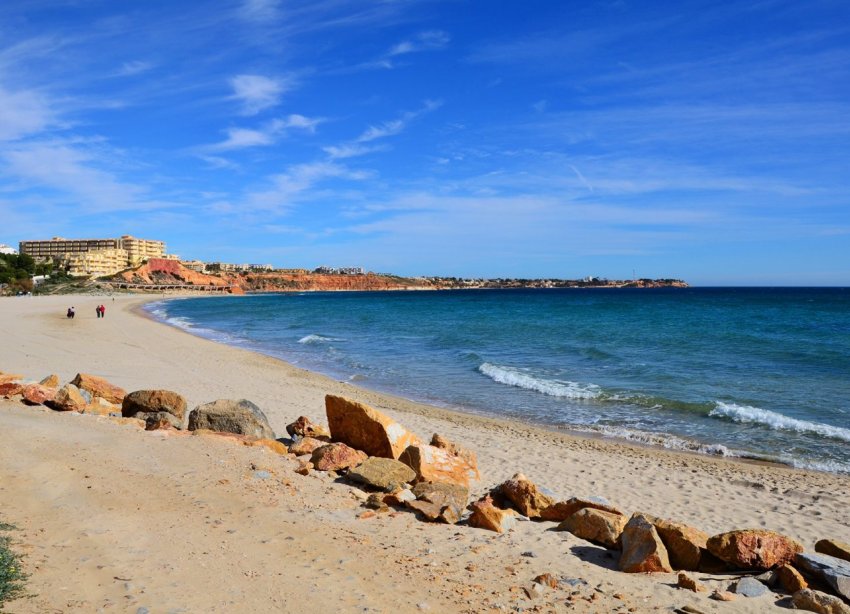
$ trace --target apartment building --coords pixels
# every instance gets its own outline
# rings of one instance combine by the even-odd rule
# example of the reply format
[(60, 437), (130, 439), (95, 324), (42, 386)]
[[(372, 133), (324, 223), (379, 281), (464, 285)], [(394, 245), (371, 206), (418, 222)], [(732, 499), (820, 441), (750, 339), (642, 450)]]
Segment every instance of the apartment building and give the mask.
[(113, 274), (126, 268), (136, 266), (149, 259), (165, 257), (165, 243), (161, 241), (141, 239), (128, 235), (124, 235), (119, 238), (91, 239), (70, 239), (55, 237), (49, 240), (20, 241), (20, 253), (29, 255), (38, 261), (53, 260), (56, 265), (63, 268), (73, 275), (91, 275), (100, 276)]

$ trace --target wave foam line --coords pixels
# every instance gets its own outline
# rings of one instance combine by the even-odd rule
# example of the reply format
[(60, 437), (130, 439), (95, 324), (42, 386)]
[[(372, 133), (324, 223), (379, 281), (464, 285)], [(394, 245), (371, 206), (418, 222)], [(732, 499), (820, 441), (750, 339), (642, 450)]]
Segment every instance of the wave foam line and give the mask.
[(329, 337), (325, 337), (321, 335), (315, 334), (309, 334), (300, 339), (299, 339), (298, 343), (303, 344), (316, 344), (332, 342), (339, 340)]
[(520, 388), (535, 391), (549, 396), (573, 399), (598, 399), (602, 393), (600, 387), (593, 384), (585, 385), (569, 381), (540, 379), (514, 368), (495, 365), (485, 362), (478, 367), (478, 371), (494, 380), (495, 382)]
[(774, 430), (781, 430), (815, 434), (834, 439), (850, 442), (850, 429), (796, 419), (772, 411), (750, 406), (744, 406), (716, 401), (716, 407), (709, 413), (709, 417), (724, 418), (740, 423), (760, 424)]

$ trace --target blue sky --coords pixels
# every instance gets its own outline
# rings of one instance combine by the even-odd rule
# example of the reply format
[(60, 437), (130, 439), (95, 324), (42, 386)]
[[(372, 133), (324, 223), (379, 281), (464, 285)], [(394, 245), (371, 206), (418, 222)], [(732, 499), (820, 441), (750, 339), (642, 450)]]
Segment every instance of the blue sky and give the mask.
[(164, 240), (181, 257), (311, 268), (323, 264), (415, 275), (550, 277), (681, 277), (695, 284), (850, 285), (850, 5), (844, 0), (722, 2), (704, 1), (467, 2), (460, 0), (210, 0), (202, 3), (182, 0), (4, 0), (0, 5), (0, 244), (40, 238), (133, 235)]

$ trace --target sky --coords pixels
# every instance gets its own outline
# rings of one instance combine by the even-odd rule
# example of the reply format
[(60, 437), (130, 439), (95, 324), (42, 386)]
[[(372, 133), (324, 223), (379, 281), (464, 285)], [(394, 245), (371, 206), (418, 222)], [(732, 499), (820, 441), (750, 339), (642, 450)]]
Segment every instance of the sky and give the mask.
[(675, 277), (697, 285), (850, 285), (850, 4), (843, 0), (664, 1), (262, 0), (3, 0), (0, 4), (0, 244), (37, 239), (133, 236), (162, 240), (181, 258), (294, 267), (359, 266), (376, 272), (471, 277)]

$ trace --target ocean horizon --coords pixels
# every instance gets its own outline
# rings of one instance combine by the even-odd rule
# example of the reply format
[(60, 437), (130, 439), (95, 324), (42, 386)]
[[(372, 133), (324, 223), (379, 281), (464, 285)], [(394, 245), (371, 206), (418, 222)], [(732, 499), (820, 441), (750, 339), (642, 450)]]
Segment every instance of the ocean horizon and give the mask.
[(850, 473), (850, 289), (838, 287), (695, 287), (679, 289), (529, 289), (414, 292), (313, 292), (254, 294), (245, 296), (166, 299), (145, 306), (159, 320), (211, 340), (256, 351), (364, 388), (463, 412), (515, 419), (556, 429), (705, 454), (757, 459), (828, 472)]

